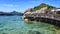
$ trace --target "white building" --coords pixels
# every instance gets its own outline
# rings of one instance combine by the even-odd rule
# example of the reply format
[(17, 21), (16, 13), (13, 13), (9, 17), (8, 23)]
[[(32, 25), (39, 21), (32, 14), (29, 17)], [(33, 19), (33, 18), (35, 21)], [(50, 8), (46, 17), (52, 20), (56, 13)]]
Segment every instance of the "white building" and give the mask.
[(52, 9), (51, 11), (56, 14), (60, 14), (60, 8), (55, 8), (57, 9)]

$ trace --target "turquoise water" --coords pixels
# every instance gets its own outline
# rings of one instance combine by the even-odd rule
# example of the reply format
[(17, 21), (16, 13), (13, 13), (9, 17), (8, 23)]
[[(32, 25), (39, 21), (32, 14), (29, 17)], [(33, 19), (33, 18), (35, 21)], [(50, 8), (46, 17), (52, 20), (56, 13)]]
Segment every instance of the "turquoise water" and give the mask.
[(23, 21), (22, 16), (0, 16), (0, 34), (55, 34), (56, 32), (54, 29), (55, 26), (53, 25), (48, 24), (44, 23), (38, 22), (33, 21), (33, 24), (27, 24), (27, 23)]

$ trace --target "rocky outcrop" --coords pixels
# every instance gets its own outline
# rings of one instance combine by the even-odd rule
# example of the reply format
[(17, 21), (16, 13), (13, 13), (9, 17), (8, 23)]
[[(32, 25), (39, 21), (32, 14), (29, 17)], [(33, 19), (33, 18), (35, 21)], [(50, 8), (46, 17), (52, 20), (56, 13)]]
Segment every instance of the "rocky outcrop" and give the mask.
[(31, 8), (30, 8), (24, 11), (26, 12), (23, 13), (31, 12), (35, 11)]
[(24, 20), (28, 20), (26, 16), (26, 14), (31, 14), (34, 10), (32, 8), (28, 8), (30, 9), (25, 10), (23, 17)]
[[(39, 5), (33, 8), (27, 9), (24, 13), (23, 18), (26, 20), (30, 20), (26, 17), (30, 16), (28, 17), (33, 20), (34, 20), (35, 17), (38, 17), (40, 15), (45, 15), (51, 12), (49, 11), (54, 8), (56, 8), (47, 4), (42, 3), (42, 4)], [(33, 19), (32, 16), (34, 17)], [(31, 18), (30, 18), (30, 17), (31, 17)]]

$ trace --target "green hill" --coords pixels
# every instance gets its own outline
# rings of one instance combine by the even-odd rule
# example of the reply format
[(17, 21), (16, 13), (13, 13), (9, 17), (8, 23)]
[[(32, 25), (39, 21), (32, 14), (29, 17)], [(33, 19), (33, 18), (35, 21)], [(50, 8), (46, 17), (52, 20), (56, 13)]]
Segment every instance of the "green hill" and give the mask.
[(41, 4), (33, 8), (34, 10), (38, 10), (44, 7), (48, 7), (48, 9), (51, 9), (56, 8), (56, 7), (48, 5), (49, 4), (42, 3)]

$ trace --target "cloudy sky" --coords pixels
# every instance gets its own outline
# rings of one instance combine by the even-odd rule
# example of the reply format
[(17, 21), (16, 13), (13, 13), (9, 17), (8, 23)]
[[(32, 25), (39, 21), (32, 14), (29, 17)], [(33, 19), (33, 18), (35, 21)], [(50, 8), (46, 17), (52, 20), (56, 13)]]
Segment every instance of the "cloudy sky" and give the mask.
[(25, 12), (23, 11), (29, 8), (33, 8), (33, 7), (38, 5), (42, 3), (45, 3), (56, 7), (60, 7), (60, 0), (0, 0), (0, 11), (9, 12), (10, 12), (15, 10), (19, 12)]

